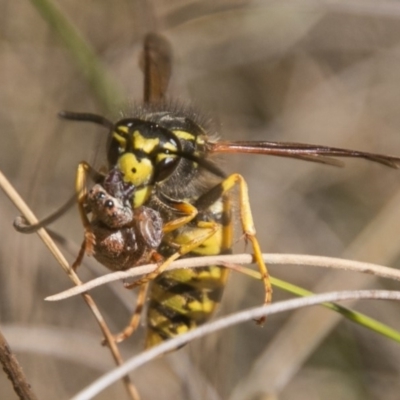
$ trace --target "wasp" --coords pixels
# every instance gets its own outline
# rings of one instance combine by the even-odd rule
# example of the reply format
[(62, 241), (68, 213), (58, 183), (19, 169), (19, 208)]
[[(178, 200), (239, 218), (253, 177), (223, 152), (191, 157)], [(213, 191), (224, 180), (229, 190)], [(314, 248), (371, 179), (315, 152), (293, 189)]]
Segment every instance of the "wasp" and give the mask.
[[(88, 163), (82, 162), (78, 168), (76, 182), (79, 209), (85, 232), (84, 252), (93, 252), (98, 261), (113, 270), (120, 270), (141, 264), (157, 255), (158, 267), (129, 286), (142, 286), (141, 301), (145, 300), (145, 289), (149, 285), (148, 298), (146, 347), (151, 347), (167, 339), (186, 332), (208, 320), (219, 303), (228, 277), (228, 270), (222, 266), (216, 265), (195, 269), (166, 271), (167, 267), (178, 258), (231, 253), (234, 238), (232, 204), (238, 207), (243, 236), (250, 245), (260, 272), (265, 290), (264, 303), (271, 303), (272, 291), (267, 267), (264, 263), (252, 216), (246, 180), (238, 173), (227, 175), (219, 167), (213, 156), (222, 153), (248, 153), (287, 157), (333, 165), (341, 165), (338, 157), (361, 158), (395, 168), (400, 165), (400, 158), (391, 156), (317, 145), (263, 141), (223, 141), (213, 139), (204, 120), (194, 110), (188, 110), (166, 100), (166, 93), (171, 73), (172, 53), (169, 43), (162, 35), (151, 33), (145, 37), (140, 66), (144, 73), (144, 103), (115, 123), (99, 115), (64, 111), (60, 115), (63, 119), (90, 122), (103, 126), (109, 131), (107, 148), (108, 168), (106, 173), (97, 172)], [(123, 340), (137, 327), (137, 314), (127, 329), (116, 340)], [(84, 189), (89, 175), (95, 176), (96, 185), (88, 192)]]

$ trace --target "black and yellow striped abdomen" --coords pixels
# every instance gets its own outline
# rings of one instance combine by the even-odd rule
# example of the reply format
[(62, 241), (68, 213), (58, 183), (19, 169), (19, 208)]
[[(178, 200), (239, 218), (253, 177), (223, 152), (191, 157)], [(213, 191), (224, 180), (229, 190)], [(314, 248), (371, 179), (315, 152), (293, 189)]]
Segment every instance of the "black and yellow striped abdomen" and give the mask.
[(223, 291), (229, 272), (226, 268), (218, 266), (209, 266), (195, 269), (181, 269), (163, 273), (152, 282), (150, 290), (150, 298), (148, 306), (147, 324), (146, 347), (151, 347), (167, 339), (186, 332), (202, 324), (208, 320), (221, 300)]
[[(189, 331), (209, 320), (221, 300), (224, 288), (230, 271), (222, 266), (213, 265), (205, 267), (190, 269), (181, 269), (164, 272), (150, 284), (147, 321), (146, 348), (151, 347), (167, 339)], [(211, 207), (203, 218), (208, 220), (212, 220), (216, 227), (216, 232), (202, 244), (184, 257), (192, 257), (210, 255), (226, 254), (231, 252), (232, 242), (232, 226), (231, 222), (229, 200), (228, 196), (224, 196)], [(202, 234), (202, 228), (192, 226), (174, 232), (173, 238), (167, 236), (165, 240), (172, 240), (178, 244), (185, 244), (195, 239)], [(166, 245), (166, 253), (170, 250)], [(163, 246), (159, 248), (162, 252)], [(198, 218), (195, 223), (199, 223)]]

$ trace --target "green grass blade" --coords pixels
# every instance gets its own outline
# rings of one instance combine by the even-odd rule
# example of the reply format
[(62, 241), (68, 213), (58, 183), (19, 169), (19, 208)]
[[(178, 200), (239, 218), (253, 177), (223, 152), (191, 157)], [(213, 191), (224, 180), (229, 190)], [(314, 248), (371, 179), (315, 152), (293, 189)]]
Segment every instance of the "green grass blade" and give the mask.
[(122, 94), (115, 88), (118, 86), (109, 75), (91, 47), (80, 34), (74, 25), (62, 11), (50, 0), (31, 0), (31, 2), (36, 8), (55, 34), (69, 51), (77, 65), (84, 75), (98, 98), (101, 102), (108, 110), (112, 110), (116, 104), (120, 104), (123, 99)]
[[(323, 306), (336, 312), (340, 313), (343, 317), (377, 333), (400, 343), (400, 332), (364, 314), (335, 303), (324, 303)], [(279, 279), (278, 278), (270, 277), (271, 283), (273, 286), (300, 297), (306, 297), (314, 294), (314, 293), (298, 286)], [(239, 265), (235, 265), (235, 270), (250, 276), (256, 279), (261, 279), (260, 273), (252, 269)]]

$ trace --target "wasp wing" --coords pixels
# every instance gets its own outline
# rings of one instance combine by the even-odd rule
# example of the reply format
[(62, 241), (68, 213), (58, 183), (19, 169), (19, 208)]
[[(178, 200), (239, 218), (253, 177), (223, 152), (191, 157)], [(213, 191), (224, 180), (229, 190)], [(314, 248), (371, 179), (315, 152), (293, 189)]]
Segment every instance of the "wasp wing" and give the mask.
[(394, 168), (400, 168), (400, 158), (393, 156), (339, 148), (317, 145), (299, 143), (283, 142), (259, 141), (222, 141), (218, 142), (211, 142), (207, 143), (208, 151), (212, 153), (245, 153), (260, 154), (300, 159), (315, 162), (337, 166), (341, 166), (344, 164), (336, 158), (342, 157), (355, 158), (361, 158), (388, 166)]
[(148, 104), (163, 101), (168, 87), (172, 69), (172, 50), (168, 41), (162, 36), (156, 33), (150, 33), (145, 36), (143, 51), (141, 55), (139, 64), (144, 74), (144, 102)]

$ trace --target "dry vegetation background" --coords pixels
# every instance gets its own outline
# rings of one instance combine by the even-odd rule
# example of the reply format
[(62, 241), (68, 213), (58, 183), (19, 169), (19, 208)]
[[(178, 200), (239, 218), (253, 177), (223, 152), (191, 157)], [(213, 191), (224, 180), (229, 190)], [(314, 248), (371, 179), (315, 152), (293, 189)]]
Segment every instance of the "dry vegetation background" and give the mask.
[[(309, 142), (400, 155), (400, 3), (396, 1), (146, 1), (92, 1), (60, 0), (55, 2), (91, 45), (123, 96), (140, 102), (142, 77), (136, 63), (142, 36), (155, 26), (169, 38), (175, 51), (174, 75), (171, 85), (171, 97), (192, 102), (214, 115), (218, 132), (225, 138)], [(229, 399), (240, 400), (276, 398), (281, 400), (354, 399), (399, 399), (400, 345), (341, 319), (326, 309), (315, 308), (297, 313), (271, 317), (262, 330), (251, 322), (189, 345), (178, 352), (152, 362), (132, 375), (144, 399)], [(0, 8), (0, 167), (37, 214), (43, 217), (63, 203), (72, 194), (75, 170), (79, 160), (95, 160), (103, 130), (94, 126), (60, 121), (55, 114), (63, 109), (104, 113), (102, 104), (77, 64), (36, 8), (35, 1), (2, 0)], [(400, 172), (371, 163), (349, 160), (343, 169), (278, 158), (234, 155), (224, 161), (226, 170), (243, 173), (248, 182), (260, 242), (265, 252), (303, 253), (352, 258), (397, 267), (400, 246)], [(108, 351), (100, 346), (101, 335), (90, 313), (80, 298), (49, 304), (42, 299), (70, 286), (70, 282), (36, 236), (24, 236), (13, 231), (12, 222), (17, 213), (6, 197), (0, 194), (0, 325), (40, 399), (67, 399), (113, 365)], [(317, 291), (370, 287), (396, 289), (399, 285), (351, 273), (335, 273), (307, 267), (271, 267), (272, 275)], [(260, 283), (236, 274), (230, 280), (219, 315), (261, 304), (262, 288)], [(134, 296), (116, 284), (121, 300), (107, 286), (92, 292), (113, 331), (118, 331), (128, 319)], [(356, 305), (356, 308), (400, 330), (398, 304), (371, 301)], [(51, 226), (78, 246), (83, 234), (76, 208)], [(142, 350), (143, 331), (138, 333), (121, 346), (125, 358)], [(99, 399), (125, 399), (124, 387), (120, 383), (107, 390)], [(0, 398), (16, 399), (4, 374), (0, 372)], [(80, 276), (86, 281), (94, 274), (82, 266)], [(289, 296), (275, 289), (275, 301)], [(95, 274), (106, 273), (102, 266), (95, 267)]]

